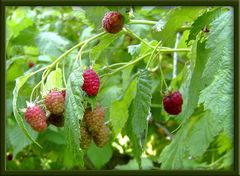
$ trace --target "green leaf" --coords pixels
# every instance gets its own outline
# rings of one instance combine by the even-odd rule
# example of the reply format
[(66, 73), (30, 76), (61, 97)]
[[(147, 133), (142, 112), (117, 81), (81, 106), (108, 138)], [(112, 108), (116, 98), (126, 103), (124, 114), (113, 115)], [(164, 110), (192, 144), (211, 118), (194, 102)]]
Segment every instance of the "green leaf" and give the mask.
[(80, 121), (83, 117), (84, 112), (84, 108), (82, 103), (83, 99), (83, 93), (81, 87), (83, 84), (82, 70), (80, 69), (76, 69), (71, 73), (67, 82), (66, 90), (65, 109), (64, 115), (65, 119), (64, 126), (65, 135), (67, 143), (67, 146), (71, 155), (72, 155), (75, 162), (79, 164), (80, 167), (83, 167), (84, 164), (83, 159), (83, 152), (80, 148)]
[[(198, 104), (198, 100), (199, 98), (200, 92), (204, 87), (202, 76), (203, 71), (205, 67), (208, 57), (208, 52), (205, 48), (205, 40), (202, 44), (199, 40), (196, 43), (196, 48), (192, 47), (193, 49), (193, 53), (191, 57), (192, 57), (194, 61), (194, 56), (196, 59), (195, 64), (192, 66), (193, 68), (192, 74), (187, 73), (189, 78), (190, 79), (185, 79), (185, 81), (182, 85), (180, 91), (181, 93), (182, 91), (183, 99), (183, 104), (182, 111), (178, 118), (176, 119), (180, 120), (189, 118), (194, 111)], [(197, 55), (194, 54), (197, 53)]]
[[(201, 112), (203, 108), (198, 108), (191, 118), (184, 124), (174, 137), (174, 139), (169, 145), (165, 147), (159, 157), (159, 161), (162, 163), (161, 166), (162, 169), (189, 169), (184, 166), (184, 161), (187, 161), (190, 156), (194, 160), (205, 152), (209, 145), (217, 134), (219, 133), (221, 129), (218, 124), (214, 120), (213, 114), (209, 111), (205, 112)], [(195, 166), (198, 167), (198, 165)]]
[[(132, 159), (134, 160), (130, 160), (126, 165), (118, 165), (114, 168), (117, 170), (137, 170), (138, 168), (138, 163), (136, 159)], [(151, 160), (147, 158), (143, 158), (142, 167), (142, 169), (147, 170), (149, 170), (153, 168), (153, 164)]]
[(33, 21), (29, 18), (26, 17), (26, 16), (28, 12), (27, 8), (17, 8), (14, 12), (11, 18), (8, 18), (6, 22), (7, 26), (7, 31), (6, 29), (7, 37), (6, 36), (7, 44), (11, 37), (12, 39), (16, 37), (20, 34), (20, 32), (29, 27), (33, 25)]
[(122, 129), (127, 121), (129, 115), (128, 110), (129, 107), (133, 98), (135, 97), (136, 91), (136, 79), (129, 84), (129, 85), (124, 95), (121, 99), (114, 102), (112, 104), (110, 111), (110, 119), (113, 121), (111, 121), (115, 136), (116, 135), (122, 130)]
[(80, 7), (85, 10), (85, 15), (87, 19), (91, 22), (94, 29), (97, 30), (101, 29), (102, 27), (102, 20), (105, 14), (105, 13), (109, 11), (106, 7), (101, 6), (97, 6), (91, 7), (86, 6), (84, 7)]
[(216, 73), (220, 70), (225, 70), (227, 65), (232, 64), (233, 60), (232, 57), (233, 49), (233, 19), (232, 10), (221, 15), (220, 17), (215, 20), (210, 24), (211, 30), (207, 40), (207, 44), (206, 49), (210, 49), (211, 51), (209, 55), (209, 58), (207, 63), (206, 68), (203, 73), (203, 79), (204, 77), (206, 83), (208, 84), (212, 82), (214, 78)]
[(43, 148), (35, 141), (34, 137), (32, 137), (25, 126), (23, 119), (19, 113), (18, 108), (17, 110), (17, 105), (18, 95), (19, 91), (21, 88), (25, 83), (32, 75), (30, 72), (29, 74), (22, 76), (16, 79), (16, 83), (15, 87), (13, 91), (13, 110), (14, 116), (20, 128), (29, 140), (30, 140), (34, 143), (41, 148)]
[(127, 132), (129, 137), (131, 140), (133, 145), (133, 149), (134, 155), (136, 158), (138, 162), (140, 169), (141, 167), (141, 159), (142, 149), (144, 148), (146, 135), (147, 135), (147, 129), (148, 127), (147, 118), (150, 113), (151, 97), (151, 79), (149, 75), (147, 70), (140, 70), (139, 74), (140, 74), (137, 80), (137, 90), (136, 95), (130, 107), (131, 112), (130, 113), (130, 117), (128, 120)]
[(214, 8), (214, 9), (207, 11), (197, 18), (191, 26), (191, 28), (188, 38), (186, 42), (188, 44), (191, 40), (195, 40), (196, 38), (196, 37), (201, 30), (206, 26), (208, 27), (209, 23), (214, 20), (218, 15), (219, 17), (220, 11), (221, 13), (221, 8)]
[(202, 12), (204, 8), (202, 7), (193, 8), (187, 7), (177, 7), (170, 11), (165, 20), (166, 20), (166, 23), (163, 29), (157, 34), (159, 39), (163, 41), (163, 44), (167, 46), (172, 47), (174, 46), (176, 36), (176, 32), (186, 23), (190, 23)]
[(201, 91), (199, 103), (203, 103), (206, 110), (211, 110), (214, 114), (215, 120), (221, 122), (223, 128), (224, 126), (224, 130), (227, 131), (230, 136), (232, 136), (233, 122), (233, 109), (234, 105), (233, 100), (234, 99), (233, 94), (233, 16), (232, 11), (230, 11), (221, 15), (221, 16), (211, 23), (212, 28), (212, 32), (209, 36), (206, 44), (206, 48), (210, 50), (209, 58), (205, 68), (203, 72), (203, 78), (205, 82), (205, 85), (209, 85), (205, 89)]
[(140, 52), (141, 48), (141, 44), (136, 44), (138, 45), (129, 45), (128, 48), (128, 53), (132, 55), (133, 56), (139, 55), (137, 54)]
[(222, 132), (223, 133), (220, 133), (216, 141), (218, 146), (217, 150), (219, 154), (223, 154), (225, 152), (230, 150), (233, 146), (232, 139), (230, 139), (228, 135), (226, 133)]
[[(12, 128), (7, 128), (7, 132), (9, 136), (9, 138), (13, 148), (13, 155), (14, 157), (22, 150), (27, 146), (32, 143), (25, 135), (21, 129), (20, 129), (18, 125), (16, 125)], [(31, 129), (31, 127), (24, 122), (25, 126), (26, 124), (26, 129), (28, 130), (30, 134), (33, 138), (35, 140), (37, 139), (38, 135), (39, 134), (35, 131)], [(22, 140), (19, 140), (20, 139)]]
[(139, 78), (137, 81), (137, 88), (136, 97), (134, 98), (133, 105), (134, 103), (133, 110), (133, 115), (132, 124), (134, 133), (139, 136), (139, 139), (143, 133), (146, 133), (147, 127), (147, 116), (148, 116), (150, 112), (151, 98), (151, 78), (146, 70), (142, 70), (141, 69)]
[(100, 57), (103, 50), (107, 48), (108, 48), (109, 45), (115, 40), (119, 37), (119, 33), (115, 35), (109, 34), (108, 34), (101, 38), (99, 43), (91, 49), (90, 56), (91, 61), (96, 61)]
[(38, 34), (36, 38), (36, 43), (39, 49), (39, 52), (43, 55), (48, 55), (55, 58), (59, 57), (62, 53), (64, 53), (67, 48), (69, 47), (70, 43), (68, 40), (61, 36), (60, 37), (57, 33), (51, 32), (42, 32)]
[(49, 91), (53, 89), (62, 89), (63, 87), (63, 83), (62, 72), (60, 68), (57, 68), (57, 69), (53, 71), (48, 75), (46, 83), (43, 92), (44, 90), (44, 94), (45, 94)]
[(111, 145), (109, 143), (102, 148), (97, 147), (94, 143), (92, 143), (87, 152), (87, 155), (92, 163), (93, 163), (96, 168), (97, 169), (101, 169), (101, 167), (103, 167), (111, 158), (113, 152), (112, 149)]
[(33, 46), (37, 45), (35, 43), (35, 38), (38, 33), (38, 28), (37, 30), (36, 26), (31, 26), (27, 28), (26, 28), (22, 31), (20, 33), (17, 37), (11, 40), (11, 44), (12, 43), (15, 45), (24, 45)]

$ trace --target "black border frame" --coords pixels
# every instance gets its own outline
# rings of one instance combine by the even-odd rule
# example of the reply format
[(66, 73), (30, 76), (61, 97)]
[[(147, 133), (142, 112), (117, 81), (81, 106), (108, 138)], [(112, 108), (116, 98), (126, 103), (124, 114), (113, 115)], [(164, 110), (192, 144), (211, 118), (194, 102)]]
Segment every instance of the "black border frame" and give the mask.
[[(190, 1), (184, 0), (126, 0), (117, 1), (105, 0), (68, 0), (50, 0), (46, 1), (36, 0), (2, 0), (0, 6), (0, 20), (1, 24), (0, 33), (1, 37), (0, 50), (1, 66), (0, 64), (1, 84), (0, 90), (1, 104), (0, 106), (1, 110), (0, 112), (1, 116), (0, 122), (1, 138), (1, 159), (0, 163), (1, 171), (1, 175), (61, 175), (239, 175), (239, 135), (240, 131), (239, 126), (239, 61), (239, 4), (238, 0), (219, 0), (215, 1), (205, 0), (194, 0)], [(106, 170), (98, 171), (100, 170), (92, 171), (87, 170), (85, 171), (39, 171), (7, 171), (5, 165), (6, 165), (5, 158), (5, 91), (6, 88), (5, 85), (6, 74), (5, 69), (5, 7), (8, 6), (87, 6), (128, 6), (132, 5), (137, 6), (141, 5), (148, 6), (154, 5), (157, 6), (203, 6), (232, 6), (234, 9), (234, 78), (234, 167), (233, 171), (209, 171), (175, 170), (170, 171), (164, 170), (155, 170), (151, 171), (143, 170), (139, 171), (135, 170), (117, 171)]]

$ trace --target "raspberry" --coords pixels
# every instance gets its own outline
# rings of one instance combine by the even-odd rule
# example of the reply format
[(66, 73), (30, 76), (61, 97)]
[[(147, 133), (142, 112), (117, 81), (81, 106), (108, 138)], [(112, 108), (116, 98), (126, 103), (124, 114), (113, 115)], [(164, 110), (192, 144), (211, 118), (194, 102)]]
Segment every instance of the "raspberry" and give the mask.
[(80, 124), (80, 137), (81, 135), (80, 142), (80, 146), (82, 149), (86, 149), (90, 146), (92, 138), (88, 130), (87, 129), (86, 124), (84, 120), (82, 120), (82, 122)]
[(94, 111), (89, 110), (91, 109), (86, 109), (84, 115), (83, 119), (84, 119), (88, 128), (88, 131), (93, 135), (97, 134), (100, 129), (104, 123), (104, 115), (105, 113), (103, 108), (102, 108), (98, 105)]
[(46, 129), (47, 127), (46, 118), (46, 114), (44, 110), (40, 108), (40, 106), (34, 104), (30, 104), (27, 108), (27, 109), (24, 115), (26, 120), (30, 125), (33, 129), (39, 132), (40, 132)]
[(176, 91), (172, 93), (167, 94), (169, 95), (164, 96), (163, 101), (163, 103), (165, 111), (172, 115), (177, 115), (182, 111), (182, 107), (183, 101), (181, 93), (178, 91)]
[(50, 114), (50, 115), (47, 120), (47, 123), (49, 123), (57, 127), (63, 127), (64, 125), (64, 116), (62, 115), (58, 115)]
[(45, 98), (45, 101), (44, 101), (47, 108), (52, 114), (57, 115), (61, 115), (64, 111), (64, 100), (65, 100), (63, 95), (62, 95), (61, 91), (52, 90), (52, 92), (51, 90)]
[(122, 29), (124, 25), (124, 19), (123, 15), (118, 12), (110, 12), (106, 13), (102, 21), (102, 27), (109, 33), (113, 33), (113, 34), (117, 33), (122, 30)]
[(83, 75), (84, 81), (84, 85), (83, 83), (82, 89), (86, 92), (88, 96), (93, 96), (97, 95), (100, 85), (100, 81), (99, 77), (94, 70), (90, 69), (89, 69), (85, 71), (84, 71)]
[(93, 139), (95, 143), (98, 147), (103, 147), (109, 140), (109, 130), (108, 126), (104, 125), (103, 124), (97, 134), (96, 133), (93, 137)]
[(35, 64), (31, 61), (29, 62), (28, 63), (28, 68), (32, 68)]
[(11, 153), (7, 153), (7, 156), (6, 157), (8, 161), (11, 161), (13, 159), (13, 155)]

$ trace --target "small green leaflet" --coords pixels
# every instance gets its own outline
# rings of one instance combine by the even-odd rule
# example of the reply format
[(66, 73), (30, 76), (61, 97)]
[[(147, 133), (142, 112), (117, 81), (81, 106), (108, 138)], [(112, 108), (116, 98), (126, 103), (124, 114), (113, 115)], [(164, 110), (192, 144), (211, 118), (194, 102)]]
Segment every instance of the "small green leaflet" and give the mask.
[(117, 135), (122, 129), (127, 121), (129, 115), (128, 110), (129, 107), (133, 98), (135, 97), (136, 91), (136, 79), (134, 79), (129, 85), (126, 90), (124, 95), (121, 99), (114, 102), (112, 104), (110, 111), (110, 117), (114, 132), (115, 135)]
[(211, 21), (219, 15), (220, 15), (221, 9), (222, 8), (215, 8), (209, 11), (207, 11), (197, 18), (194, 22), (191, 27), (190, 33), (186, 42), (188, 44), (191, 40), (195, 40), (197, 35), (198, 35), (198, 34), (205, 26), (210, 27), (208, 26)]
[(215, 119), (221, 123), (221, 125), (230, 137), (232, 136), (233, 122), (233, 67), (234, 67), (233, 62), (233, 11), (228, 11), (215, 20), (211, 24), (213, 31), (209, 36), (207, 41), (206, 46), (210, 51), (209, 58), (204, 71), (203, 76), (205, 83), (208, 87), (201, 91), (199, 102), (204, 104), (204, 108), (213, 112)]
[(87, 155), (89, 159), (95, 167), (97, 169), (101, 169), (111, 158), (113, 153), (113, 149), (112, 148), (111, 143), (109, 143), (103, 147), (101, 148), (97, 147), (95, 143), (92, 142), (90, 146), (87, 151)]
[(53, 89), (62, 89), (63, 87), (63, 83), (62, 72), (60, 68), (57, 68), (57, 69), (53, 71), (48, 75), (46, 83), (44, 89), (43, 89), (45, 93)]
[(65, 119), (64, 126), (65, 135), (67, 142), (68, 148), (70, 153), (68, 154), (72, 155), (76, 163), (78, 163), (80, 167), (83, 167), (84, 163), (83, 158), (83, 152), (80, 148), (80, 121), (83, 117), (84, 112), (84, 108), (82, 103), (83, 99), (83, 93), (81, 89), (81, 87), (83, 83), (82, 70), (80, 69), (76, 69), (71, 73), (67, 82), (66, 90), (65, 109), (64, 115)]
[(133, 101), (134, 106), (133, 109), (133, 118), (132, 123), (133, 129), (135, 134), (139, 135), (139, 139), (140, 138), (142, 134), (146, 132), (147, 126), (147, 116), (148, 116), (150, 112), (151, 98), (152, 97), (151, 92), (151, 78), (148, 73), (147, 70), (142, 70), (141, 69), (139, 78), (137, 81), (137, 89), (136, 96)]
[(39, 51), (41, 54), (42, 55), (46, 55), (50, 56), (54, 58), (58, 58), (70, 45), (71, 44), (69, 40), (61, 36), (54, 32), (42, 32), (38, 34), (35, 40), (38, 47)]
[(17, 103), (18, 95), (19, 91), (21, 88), (25, 83), (32, 75), (30, 72), (29, 74), (22, 76), (16, 79), (16, 83), (15, 87), (13, 91), (13, 110), (14, 116), (20, 128), (29, 140), (30, 140), (34, 143), (41, 148), (42, 148), (40, 144), (38, 144), (35, 140), (29, 133), (24, 124), (23, 119), (19, 113), (17, 107)]
[(145, 139), (147, 134), (148, 124), (147, 117), (148, 117), (150, 113), (151, 97), (152, 99), (151, 90), (151, 78), (149, 75), (147, 70), (140, 70), (138, 79), (137, 80), (137, 88), (136, 95), (130, 107), (130, 116), (128, 120), (127, 127), (127, 133), (133, 144), (133, 148), (134, 154), (138, 162), (140, 169), (141, 167), (141, 156), (145, 143)]
[(196, 50), (194, 47), (193, 50), (195, 50), (191, 52), (196, 53), (198, 55), (192, 54), (192, 58), (196, 57), (195, 66), (193, 68), (192, 74), (193, 75), (189, 74), (190, 80), (186, 79), (182, 86), (180, 90), (181, 93), (182, 91), (183, 99), (184, 99), (183, 106), (181, 114), (176, 118), (179, 120), (183, 120), (189, 118), (192, 114), (197, 106), (200, 93), (200, 92), (204, 87), (203, 81), (202, 78), (202, 74), (206, 64), (207, 60), (208, 52), (205, 48), (205, 43), (207, 42), (200, 43), (200, 41), (197, 41)]
[[(168, 14), (165, 20), (166, 22), (164, 26), (165, 27), (160, 27), (163, 29), (156, 35), (159, 35), (159, 40), (163, 41), (163, 44), (167, 46), (173, 47), (175, 42), (176, 34), (177, 31), (187, 22), (191, 22), (206, 8), (204, 7), (198, 7), (194, 8), (184, 7), (179, 7), (172, 9)], [(181, 18), (178, 17), (181, 16)]]

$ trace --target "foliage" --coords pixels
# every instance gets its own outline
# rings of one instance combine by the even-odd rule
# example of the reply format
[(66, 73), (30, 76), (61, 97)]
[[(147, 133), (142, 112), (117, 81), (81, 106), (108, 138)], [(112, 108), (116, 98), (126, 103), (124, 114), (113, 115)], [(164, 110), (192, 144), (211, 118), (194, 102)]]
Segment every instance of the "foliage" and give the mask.
[[(233, 35), (233, 10), (229, 7), (156, 7), (152, 6), (120, 7), (92, 7), (8, 7), (6, 13), (6, 67), (7, 71), (6, 92), (6, 143), (7, 155), (13, 154), (13, 160), (7, 160), (7, 169), (14, 170), (31, 170), (40, 169), (44, 170), (103, 169), (128, 170), (143, 169), (195, 169), (199, 170), (224, 169), (231, 169), (233, 165)], [(45, 132), (38, 133), (32, 130), (25, 121), (23, 113), (26, 106), (26, 101), (33, 101), (41, 105), (45, 96), (51, 89), (66, 90), (64, 120), (64, 127), (58, 128), (50, 124)], [(86, 106), (94, 107), (99, 103), (105, 110), (104, 122), (111, 128), (110, 141), (102, 148), (97, 147), (93, 142), (87, 150), (80, 149), (80, 126)], [(125, 26), (122, 31), (116, 34), (109, 34), (103, 31), (101, 25), (102, 19), (107, 11), (118, 11), (122, 13), (125, 19)], [(176, 116), (171, 116), (165, 112), (161, 102), (165, 92), (179, 90), (183, 97), (182, 112)], [(87, 97), (86, 93), (81, 89), (84, 81), (82, 72), (91, 66), (98, 74), (100, 78), (100, 89), (97, 97)], [(29, 63), (33, 63), (33, 67), (29, 67)], [(177, 76), (172, 75), (176, 70)]]

